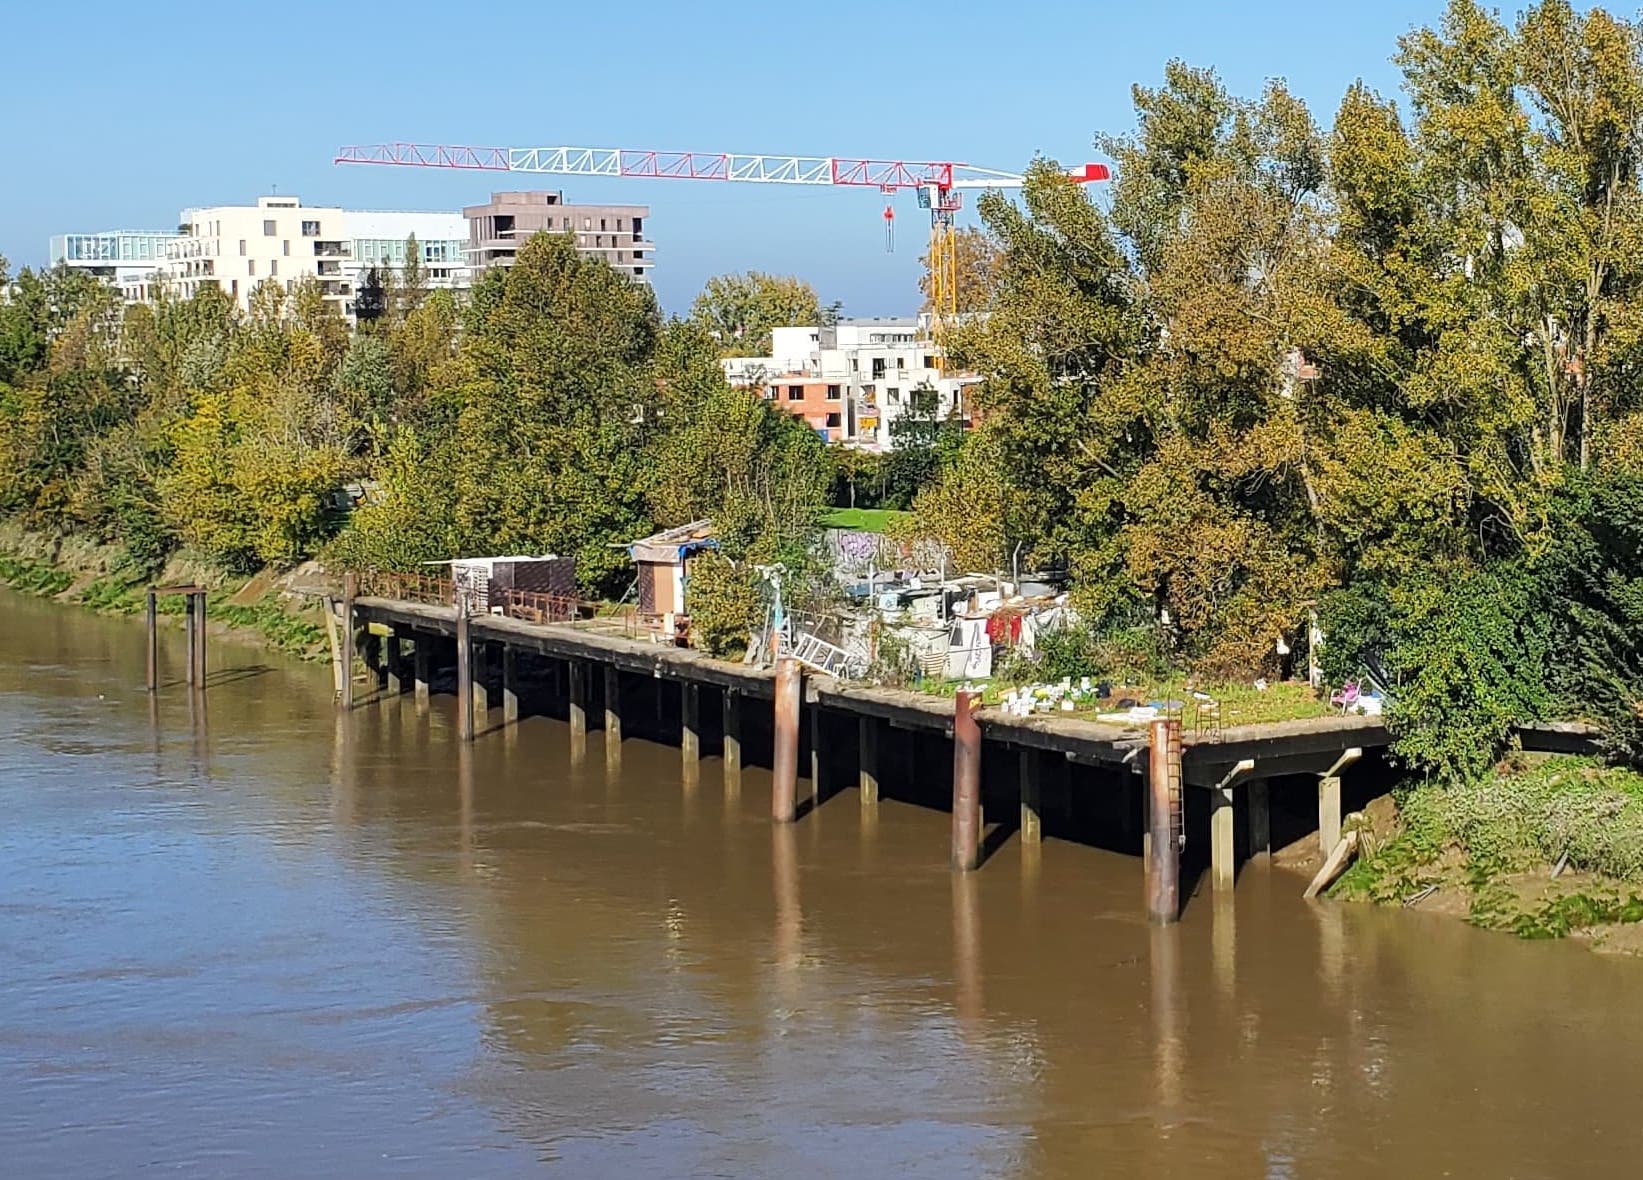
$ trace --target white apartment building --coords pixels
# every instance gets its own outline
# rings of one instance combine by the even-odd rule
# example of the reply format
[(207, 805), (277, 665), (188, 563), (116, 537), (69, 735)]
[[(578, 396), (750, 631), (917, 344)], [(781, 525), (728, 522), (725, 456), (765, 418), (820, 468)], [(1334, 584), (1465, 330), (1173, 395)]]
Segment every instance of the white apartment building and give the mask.
[(344, 268), (351, 254), (340, 207), (305, 207), (297, 196), (263, 196), (252, 206), (222, 206), (185, 210), (179, 217), (181, 236), (168, 244), (163, 274), (174, 295), (187, 300), (207, 285), (223, 289), (244, 310), (249, 308), (253, 291), (264, 282), (275, 282), (290, 290), (300, 278), (315, 278), (326, 298), (343, 315), (350, 313), (355, 280)]
[(470, 269), (466, 256), (469, 228), (465, 215), (454, 212), (410, 212), (363, 210), (343, 210), (343, 223), (352, 253), (345, 270), (352, 274), (355, 286), (372, 265), (400, 276), (408, 264), (407, 245), (413, 236), (416, 240), (423, 282), (430, 288), (463, 289), (470, 287)]
[(728, 380), (734, 385), (762, 389), (766, 397), (809, 423), (825, 440), (872, 450), (888, 450), (893, 444), (891, 425), (913, 406), (915, 391), (926, 387), (935, 393), (938, 416), (967, 416), (966, 388), (980, 381), (974, 374), (942, 373), (926, 317), (910, 318), (877, 317), (840, 320), (836, 325), (780, 327), (772, 331), (772, 356), (726, 358), (722, 363)]
[[(243, 310), (249, 308), (252, 292), (263, 282), (274, 282), (289, 290), (302, 278), (312, 278), (343, 317), (352, 319), (354, 298), (365, 272), (374, 266), (394, 272), (404, 272), (408, 240), (414, 235), (428, 287), (467, 288), (469, 272), (465, 259), (468, 231), (466, 219), (456, 213), (353, 210), (303, 205), (298, 196), (261, 196), (254, 206), (221, 206), (183, 211), (179, 235), (166, 243), (165, 260), (157, 270), (174, 295), (188, 299), (206, 284), (224, 289)], [(147, 299), (153, 284), (152, 276), (141, 288), (122, 283), (128, 299)]]
[(48, 258), (51, 266), (63, 265), (70, 269), (98, 277), (125, 291), (129, 289), (143, 292), (140, 298), (146, 298), (148, 276), (164, 263), (168, 244), (178, 236), (174, 233), (153, 231), (105, 231), (96, 233), (74, 233), (55, 235), (49, 239)]

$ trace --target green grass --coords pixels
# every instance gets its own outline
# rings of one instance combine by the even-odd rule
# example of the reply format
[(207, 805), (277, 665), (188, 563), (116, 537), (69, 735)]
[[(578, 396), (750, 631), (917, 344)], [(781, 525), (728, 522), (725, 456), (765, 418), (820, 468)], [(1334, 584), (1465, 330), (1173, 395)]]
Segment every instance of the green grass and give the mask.
[[(1200, 685), (1200, 689), (1221, 702), (1222, 726), (1265, 724), (1329, 716), (1334, 710), (1307, 685), (1302, 683), (1280, 682), (1259, 691), (1251, 684)], [(1185, 702), (1183, 716), (1190, 726), (1194, 715), (1192, 692), (1181, 679), (1169, 682), (1126, 686), (1114, 683), (1114, 697), (1131, 697), (1145, 704), (1153, 700), (1175, 700)], [(983, 705), (999, 705), (1009, 690), (1019, 686), (1006, 681), (987, 682), (981, 694)], [(1094, 720), (1100, 712), (1117, 711), (1110, 702), (1101, 708), (1080, 708), (1073, 711), (1056, 710), (1050, 715), (1068, 719)], [(926, 685), (928, 692), (949, 697), (956, 692), (958, 682), (949, 681)]]
[(208, 600), (208, 618), (220, 620), (231, 625), (256, 630), (276, 650), (303, 658), (318, 658), (327, 643), (327, 637), (322, 625), (310, 619), (286, 610), (275, 596), (266, 597), (251, 605), (240, 605), (227, 602), (226, 597), (221, 601)]
[[(1331, 895), (1394, 904), (1435, 883), (1467, 891), (1469, 922), (1482, 927), (1510, 931), (1523, 938), (1561, 938), (1578, 929), (1643, 921), (1643, 899), (1622, 887), (1643, 884), (1643, 775), (1582, 758), (1557, 757), (1526, 767), (1506, 765), (1478, 782), (1446, 788), (1424, 783), (1399, 796), (1398, 830), (1378, 840), (1371, 839), (1367, 851), (1332, 888)], [(1568, 868), (1595, 875), (1574, 892), (1536, 899), (1522, 897), (1523, 883), (1549, 880), (1549, 868), (1567, 856)]]
[(822, 527), (855, 530), (874, 533), (883, 533), (894, 522), (909, 517), (909, 513), (885, 509), (844, 508), (831, 510), (822, 517)]

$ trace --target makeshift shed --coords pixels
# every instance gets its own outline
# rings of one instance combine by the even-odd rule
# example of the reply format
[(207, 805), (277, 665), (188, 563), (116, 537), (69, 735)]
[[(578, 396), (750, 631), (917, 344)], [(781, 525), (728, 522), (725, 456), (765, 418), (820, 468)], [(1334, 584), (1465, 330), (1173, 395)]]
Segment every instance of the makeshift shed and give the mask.
[(637, 568), (638, 608), (641, 615), (664, 616), (685, 614), (685, 589), (691, 557), (700, 551), (718, 547), (711, 521), (700, 520), (630, 542), (629, 553)]
[(504, 591), (521, 591), (573, 599), (577, 594), (575, 558), (551, 555), (533, 556), (522, 555), (463, 559), (451, 561), (453, 583), (458, 592), (466, 590), (473, 609), (484, 611), (503, 608)]

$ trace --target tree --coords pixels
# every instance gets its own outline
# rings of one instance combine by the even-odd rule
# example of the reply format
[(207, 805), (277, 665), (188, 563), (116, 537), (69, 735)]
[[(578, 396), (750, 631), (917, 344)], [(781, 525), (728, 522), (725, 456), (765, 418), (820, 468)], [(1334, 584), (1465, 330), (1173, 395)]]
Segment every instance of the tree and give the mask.
[(838, 304), (824, 309), (813, 287), (799, 279), (751, 271), (744, 274), (725, 275), (710, 279), (692, 304), (690, 318), (702, 326), (714, 337), (723, 356), (769, 356), (771, 349), (771, 328), (829, 324), (837, 320)]

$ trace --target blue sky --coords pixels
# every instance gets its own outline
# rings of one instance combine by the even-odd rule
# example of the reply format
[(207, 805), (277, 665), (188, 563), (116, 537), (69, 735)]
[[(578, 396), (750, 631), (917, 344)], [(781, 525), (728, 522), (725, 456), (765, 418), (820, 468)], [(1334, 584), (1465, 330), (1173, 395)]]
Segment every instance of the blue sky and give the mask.
[(1222, 4), (1204, 2), (913, 4), (892, 0), (806, 5), (632, 1), (610, 5), (356, 5), (299, 0), (278, 5), (95, 2), (9, 5), (0, 22), (0, 250), (17, 266), (43, 264), (52, 232), (168, 227), (185, 206), (247, 202), (274, 185), (311, 203), (394, 209), (451, 209), (484, 200), (490, 187), (563, 187), (568, 199), (648, 202), (657, 253), (655, 282), (665, 308), (680, 313), (708, 275), (752, 268), (802, 275), (852, 315), (911, 312), (927, 222), (909, 193), (897, 199), (897, 250), (886, 254), (877, 192), (642, 180), (621, 181), (336, 167), (329, 162), (338, 145), (396, 139), (519, 146), (559, 144), (957, 160), (1018, 171), (1038, 151), (1068, 163), (1094, 158), (1093, 135), (1132, 125), (1131, 83), (1156, 84), (1169, 57), (1215, 66), (1235, 93), (1256, 94), (1267, 78), (1281, 75), (1327, 125), (1344, 90), (1358, 76), (1387, 93), (1398, 86), (1389, 58), (1400, 33), (1439, 18), (1440, 1), (1339, 5), (1272, 0)]

